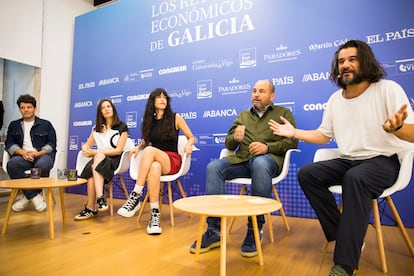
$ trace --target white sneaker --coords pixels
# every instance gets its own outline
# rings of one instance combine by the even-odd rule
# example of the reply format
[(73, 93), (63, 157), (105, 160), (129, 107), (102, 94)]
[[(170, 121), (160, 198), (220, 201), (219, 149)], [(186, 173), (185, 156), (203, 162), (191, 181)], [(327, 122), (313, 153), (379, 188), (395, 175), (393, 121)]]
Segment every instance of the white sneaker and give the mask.
[(43, 198), (41, 194), (37, 194), (36, 196), (31, 199), (31, 201), (35, 208), (37, 212), (42, 212), (46, 209), (47, 205)]
[(30, 200), (27, 199), (26, 196), (23, 195), (23, 197), (17, 201), (12, 205), (12, 209), (16, 212), (20, 212), (22, 211), (29, 205), (30, 201)]
[(151, 218), (147, 227), (147, 233), (151, 235), (158, 235), (162, 233), (162, 230), (160, 224), (160, 213), (159, 209), (152, 209), (151, 212)]
[(127, 218), (132, 217), (133, 217), (140, 208), (141, 207), (140, 198), (141, 194), (138, 194), (134, 191), (132, 191), (129, 197), (122, 207), (118, 209), (117, 214)]

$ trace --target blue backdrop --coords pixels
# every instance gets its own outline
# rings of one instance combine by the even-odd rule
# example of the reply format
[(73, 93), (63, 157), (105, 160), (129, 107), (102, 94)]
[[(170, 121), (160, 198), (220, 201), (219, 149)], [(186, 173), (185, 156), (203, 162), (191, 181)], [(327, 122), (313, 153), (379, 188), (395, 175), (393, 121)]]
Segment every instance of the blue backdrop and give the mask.
[[(388, 78), (400, 82), (414, 106), (414, 18), (412, 14), (414, 3), (403, 0), (389, 1), (367, 0), (362, 3), (357, 0), (342, 1), (322, 0), (307, 1), (291, 0), (177, 0), (151, 1), (121, 0), (112, 4), (76, 18), (74, 44), (68, 158), (68, 168), (74, 168), (77, 153), (88, 136), (95, 121), (96, 105), (100, 98), (110, 98), (114, 102), (121, 117), (128, 125), (135, 142), (139, 142), (141, 121), (148, 95), (156, 87), (165, 87), (172, 98), (172, 108), (184, 117), (195, 135), (200, 151), (194, 152), (190, 173), (183, 179), (184, 189), (188, 195), (196, 195), (205, 193), (205, 168), (208, 162), (218, 157), (226, 133), (239, 112), (250, 107), (251, 88), (258, 79), (271, 79), (276, 87), (275, 103), (291, 108), (299, 128), (312, 129), (319, 127), (325, 102), (337, 88), (328, 79), (332, 57), (338, 46), (351, 39), (358, 39), (368, 42), (379, 60), (387, 68)], [(301, 142), (298, 147), (303, 151), (293, 156), (288, 178), (277, 187), (288, 216), (316, 217), (297, 182), (296, 173), (301, 166), (312, 161), (314, 152), (319, 146)], [(414, 226), (411, 200), (414, 188), (412, 184), (394, 197), (403, 219), (407, 225)], [(86, 193), (86, 187), (69, 188), (69, 192)], [(127, 172), (124, 176), (130, 191), (134, 184)], [(229, 186), (228, 193), (238, 193), (240, 187)], [(119, 189), (114, 196), (123, 197)], [(334, 142), (323, 147), (335, 147)], [(395, 223), (386, 219), (387, 224)]]

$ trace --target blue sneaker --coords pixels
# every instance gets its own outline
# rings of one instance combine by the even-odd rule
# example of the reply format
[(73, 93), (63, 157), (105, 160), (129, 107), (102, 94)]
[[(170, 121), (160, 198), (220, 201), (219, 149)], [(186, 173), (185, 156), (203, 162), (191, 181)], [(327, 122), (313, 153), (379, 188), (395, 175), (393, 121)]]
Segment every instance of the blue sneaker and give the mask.
[[(209, 251), (211, 249), (220, 247), (220, 233), (218, 230), (208, 229), (207, 230), (204, 234), (203, 233), (200, 251), (200, 253), (204, 253)], [(190, 248), (190, 253), (195, 253), (196, 249), (196, 241), (195, 241)]]
[[(246, 236), (241, 247), (241, 255), (244, 257), (250, 258), (258, 255), (255, 241), (254, 237), (254, 233), (252, 229), (248, 229)], [(262, 241), (263, 235), (263, 230), (261, 229), (259, 229), (260, 242)]]

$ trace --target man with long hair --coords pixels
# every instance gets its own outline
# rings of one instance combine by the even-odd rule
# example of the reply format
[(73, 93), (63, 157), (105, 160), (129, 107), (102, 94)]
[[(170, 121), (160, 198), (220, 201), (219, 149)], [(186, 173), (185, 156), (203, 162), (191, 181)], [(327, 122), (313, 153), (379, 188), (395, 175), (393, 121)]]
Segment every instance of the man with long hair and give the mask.
[[(358, 267), (361, 251), (369, 222), (373, 199), (381, 195), (384, 190), (393, 185), (398, 175), (400, 167), (399, 154), (406, 150), (409, 142), (414, 142), (414, 114), (404, 90), (394, 81), (384, 80), (385, 72), (375, 57), (369, 45), (359, 40), (351, 40), (340, 46), (333, 58), (330, 79), (340, 87), (328, 100), (321, 124), (317, 130), (298, 130), (282, 117), (283, 124), (271, 120), (269, 124), (275, 135), (295, 138), (314, 144), (327, 144), (332, 138), (336, 141), (341, 158), (309, 164), (301, 168), (298, 174), (299, 183), (317, 215), (327, 240), (335, 241), (334, 264), (329, 275), (352, 275)], [(339, 183), (342, 185), (343, 213), (339, 212), (334, 197), (328, 188)]]

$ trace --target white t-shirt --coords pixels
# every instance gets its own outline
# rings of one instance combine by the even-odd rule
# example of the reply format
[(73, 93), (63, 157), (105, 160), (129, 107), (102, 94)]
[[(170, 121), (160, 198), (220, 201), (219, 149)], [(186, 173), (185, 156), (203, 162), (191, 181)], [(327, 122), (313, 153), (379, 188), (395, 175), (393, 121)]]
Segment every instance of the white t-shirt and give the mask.
[(398, 111), (403, 104), (408, 104), (408, 117), (404, 122), (414, 124), (414, 114), (409, 102), (407, 96), (401, 86), (395, 82), (390, 80), (380, 80), (379, 82), (371, 83), (365, 92), (355, 98), (347, 99), (342, 96), (342, 89), (335, 92), (328, 101), (323, 117), (322, 122), (318, 129), (326, 136), (336, 140), (340, 153), (341, 157), (349, 159), (366, 159), (381, 155), (390, 156), (396, 153), (400, 153), (410, 147), (413, 147), (411, 143), (401, 140), (392, 133), (388, 133), (383, 130), (382, 125), (388, 117)]
[(99, 132), (93, 131), (93, 134), (97, 148), (97, 149), (102, 151), (106, 150), (110, 150), (116, 148), (116, 146), (120, 137), (120, 134), (118, 130), (111, 129), (106, 129), (106, 127), (104, 127), (104, 131), (103, 132)]
[[(121, 134), (124, 132), (128, 131), (128, 130), (127, 126), (123, 123), (122, 123), (114, 129), (115, 128), (106, 129), (105, 125), (103, 125), (103, 132), (96, 132), (94, 126), (92, 129), (93, 136), (98, 150), (104, 151), (106, 150), (110, 150), (116, 148), (117, 145)], [(128, 138), (125, 145), (123, 150), (125, 151), (130, 150), (134, 147), (134, 144), (132, 140)]]
[(35, 121), (34, 120), (30, 122), (23, 121), (23, 127), (24, 135), (23, 144), (22, 148), (27, 151), (36, 151), (36, 150), (33, 146), (30, 133), (31, 129), (34, 124)]

